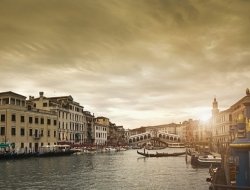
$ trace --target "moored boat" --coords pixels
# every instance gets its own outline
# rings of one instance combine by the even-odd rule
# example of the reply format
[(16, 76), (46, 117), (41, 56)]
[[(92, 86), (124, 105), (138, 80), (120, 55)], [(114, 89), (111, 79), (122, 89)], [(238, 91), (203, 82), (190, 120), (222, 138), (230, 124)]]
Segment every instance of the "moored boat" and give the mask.
[(204, 155), (192, 155), (191, 158), (191, 164), (194, 166), (206, 167), (210, 167), (211, 165), (214, 166), (219, 166), (221, 165), (221, 161), (222, 161), (221, 157), (216, 156), (211, 154), (208, 154)]
[(38, 152), (36, 156), (39, 157), (46, 157), (61, 156), (65, 156), (70, 155), (76, 152), (75, 150), (71, 150), (69, 145), (54, 145), (52, 146), (45, 146), (41, 147), (39, 152)]

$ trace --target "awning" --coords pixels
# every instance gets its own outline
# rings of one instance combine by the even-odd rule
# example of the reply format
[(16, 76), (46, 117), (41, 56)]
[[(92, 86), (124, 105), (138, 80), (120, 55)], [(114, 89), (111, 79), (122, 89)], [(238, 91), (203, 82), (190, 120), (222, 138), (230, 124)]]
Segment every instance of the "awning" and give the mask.
[(5, 148), (10, 147), (10, 144), (6, 143), (0, 143), (0, 148)]

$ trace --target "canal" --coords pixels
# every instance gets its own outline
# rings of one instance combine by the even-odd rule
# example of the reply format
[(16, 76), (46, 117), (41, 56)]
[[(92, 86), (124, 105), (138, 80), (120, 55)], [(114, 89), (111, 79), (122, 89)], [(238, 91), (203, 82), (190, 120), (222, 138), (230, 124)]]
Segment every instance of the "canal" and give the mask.
[(137, 154), (135, 149), (126, 151), (109, 153), (100, 153), (48, 158), (33, 158), (21, 160), (0, 160), (0, 189), (17, 189), (21, 190), (32, 189), (78, 189), (91, 190), (95, 189), (106, 190), (117, 190), (121, 189), (132, 190), (170, 190), (174, 189), (187, 190), (208, 190), (209, 184), (205, 181), (209, 174), (207, 168), (193, 168), (190, 164), (190, 159), (186, 162), (185, 156), (175, 157), (145, 158)]

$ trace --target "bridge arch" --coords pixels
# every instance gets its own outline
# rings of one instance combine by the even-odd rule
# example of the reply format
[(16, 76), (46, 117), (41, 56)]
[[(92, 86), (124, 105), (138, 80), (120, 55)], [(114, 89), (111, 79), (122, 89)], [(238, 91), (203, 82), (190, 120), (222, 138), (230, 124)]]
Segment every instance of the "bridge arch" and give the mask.
[(153, 130), (152, 134), (151, 132), (147, 132), (130, 136), (129, 140), (128, 138), (128, 143), (132, 144), (136, 144), (140, 146), (141, 146), (150, 142), (156, 145), (157, 146), (161, 144), (162, 146), (165, 143), (176, 141), (174, 142), (180, 142), (181, 140), (180, 136), (175, 134), (170, 134), (162, 131), (158, 131), (156, 134)]

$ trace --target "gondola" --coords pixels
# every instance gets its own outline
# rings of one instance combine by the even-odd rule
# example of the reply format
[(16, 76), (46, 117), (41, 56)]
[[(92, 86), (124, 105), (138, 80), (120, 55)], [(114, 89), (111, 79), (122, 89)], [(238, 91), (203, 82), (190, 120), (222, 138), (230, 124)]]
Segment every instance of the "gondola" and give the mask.
[(139, 152), (137, 149), (137, 153), (140, 155), (147, 157), (173, 157), (183, 155), (187, 154), (185, 153), (187, 152), (172, 153), (160, 153), (156, 152), (155, 154), (149, 153), (145, 153), (145, 150), (143, 154), (143, 152)]

